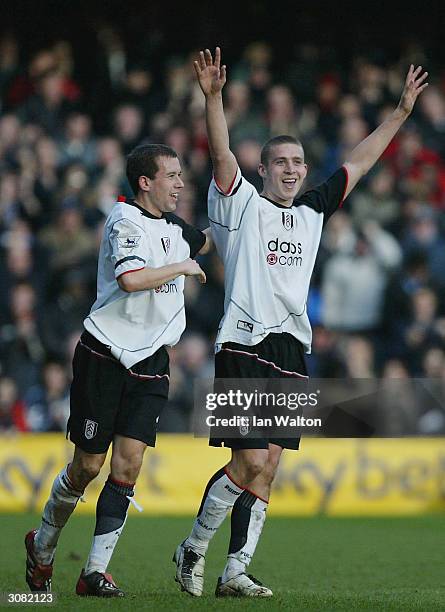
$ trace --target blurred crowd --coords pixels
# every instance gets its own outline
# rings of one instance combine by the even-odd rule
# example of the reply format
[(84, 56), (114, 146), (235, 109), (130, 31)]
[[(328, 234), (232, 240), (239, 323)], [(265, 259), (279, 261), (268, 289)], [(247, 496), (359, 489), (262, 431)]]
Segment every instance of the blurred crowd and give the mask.
[[(202, 96), (192, 73), (193, 51), (167, 58), (162, 66), (152, 64), (149, 56), (130, 61), (129, 50), (116, 29), (105, 27), (98, 32), (99, 60), (95, 58), (94, 86), (84, 87), (71, 45), (64, 39), (23, 59), (15, 36), (4, 34), (0, 42), (0, 431), (64, 431), (68, 414), (72, 355), (85, 318), (95, 298), (97, 253), (104, 221), (118, 195), (133, 196), (125, 177), (125, 157), (137, 143), (162, 141), (177, 150), (186, 181), (177, 213), (203, 230), (207, 225), (206, 196), (211, 174)], [(232, 146), (245, 177), (260, 190), (262, 184), (256, 171), (261, 145), (271, 136), (286, 133), (302, 139), (309, 168), (306, 188), (327, 178), (342, 162), (349, 151), (386, 117), (397, 104), (410, 62), (424, 65), (430, 72), (430, 85), (420, 98), (414, 112), (373, 170), (365, 177), (325, 229), (307, 306), (314, 330), (313, 353), (308, 359), (310, 376), (324, 378), (434, 378), (445, 385), (445, 73), (430, 68), (422, 47), (409, 48), (395, 62), (358, 55), (345, 66), (326, 61), (323, 49), (301, 44), (279, 73), (274, 69), (276, 58), (269, 44), (258, 42), (247, 45), (229, 69), (229, 80), (223, 93)], [(171, 350), (171, 402), (161, 421), (161, 430), (187, 431), (193, 399), (193, 380), (213, 376), (213, 340), (223, 309), (223, 266), (215, 253), (202, 260), (209, 281), (202, 287), (191, 278), (186, 284), (187, 330), (179, 344)], [(402, 433), (445, 433), (445, 414), (427, 403), (411, 408)], [(390, 424), (397, 435), (398, 423)]]

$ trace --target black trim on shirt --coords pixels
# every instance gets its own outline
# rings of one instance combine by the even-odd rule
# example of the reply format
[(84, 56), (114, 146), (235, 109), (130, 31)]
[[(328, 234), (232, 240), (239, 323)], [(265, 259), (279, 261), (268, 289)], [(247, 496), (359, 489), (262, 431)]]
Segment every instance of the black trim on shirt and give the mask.
[[(201, 231), (185, 222), (183, 219), (172, 213), (164, 213), (159, 217), (156, 216), (144, 209), (133, 200), (126, 203), (135, 207), (146, 217), (155, 220), (164, 220), (168, 223), (172, 223), (181, 227), (184, 240), (189, 244), (190, 250), (190, 257), (194, 258), (204, 245), (206, 241), (206, 235)], [(235, 191), (237, 191), (241, 183), (241, 180), (240, 182)]]
[(233, 196), (237, 193), (241, 186), (243, 179), (242, 175), (239, 181), (235, 188), (229, 193), (224, 192), (219, 188), (215, 178), (215, 185), (216, 189), (220, 195), (221, 195), (228, 198)]
[(310, 190), (294, 200), (293, 206), (307, 206), (316, 212), (324, 215), (324, 224), (328, 220), (333, 213), (342, 205), (348, 182), (348, 174), (346, 168), (342, 166), (324, 182)]
[(290, 210), (295, 204), (294, 203), (290, 206), (288, 206), (282, 205), (272, 200), (266, 196), (259, 194), (261, 198), (262, 198), (268, 201), (278, 208)]
[(157, 220), (161, 220), (163, 218), (163, 214), (159, 217), (156, 216), (151, 213), (142, 207), (136, 202), (133, 199), (132, 201), (124, 202), (125, 203), (135, 207), (141, 212), (141, 214), (151, 219)]
[(238, 227), (232, 228), (209, 217), (209, 221), (225, 229), (230, 232), (234, 231), (238, 231), (240, 229), (243, 218), (248, 205), (256, 193), (256, 192), (252, 193), (247, 201), (245, 206), (241, 214), (239, 221)]
[(115, 265), (115, 269), (117, 269), (118, 266), (130, 260), (138, 260), (144, 263), (145, 264), (146, 263), (145, 260), (140, 257), (134, 255), (132, 256), (128, 256), (118, 261)]
[[(301, 317), (305, 313), (307, 305), (306, 301), (301, 313), (290, 312), (280, 323), (273, 326), (265, 327), (263, 322), (257, 320), (253, 317), (232, 298), (231, 297), (230, 302), (232, 303), (248, 317), (253, 321), (258, 324), (263, 326), (265, 330), (272, 329), (277, 327), (281, 327), (291, 316)], [(218, 328), (218, 332), (221, 330)]]
[(206, 235), (200, 230), (185, 222), (183, 219), (172, 213), (163, 213), (163, 217), (166, 222), (178, 225), (182, 230), (182, 238), (189, 244), (190, 250), (190, 257), (194, 258), (204, 245), (206, 241)]

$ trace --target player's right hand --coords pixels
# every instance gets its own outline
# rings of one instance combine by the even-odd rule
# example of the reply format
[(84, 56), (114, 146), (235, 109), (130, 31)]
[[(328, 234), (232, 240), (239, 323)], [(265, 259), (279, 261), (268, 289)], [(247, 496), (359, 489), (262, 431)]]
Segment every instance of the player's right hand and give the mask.
[(183, 262), (183, 274), (186, 276), (197, 276), (200, 283), (206, 283), (206, 275), (195, 260), (189, 258)]
[(215, 52), (215, 56), (214, 60), (209, 49), (200, 52), (198, 60), (194, 62), (194, 66), (200, 86), (205, 96), (214, 95), (220, 93), (226, 81), (226, 65), (221, 66), (221, 51), (219, 47), (216, 47)]

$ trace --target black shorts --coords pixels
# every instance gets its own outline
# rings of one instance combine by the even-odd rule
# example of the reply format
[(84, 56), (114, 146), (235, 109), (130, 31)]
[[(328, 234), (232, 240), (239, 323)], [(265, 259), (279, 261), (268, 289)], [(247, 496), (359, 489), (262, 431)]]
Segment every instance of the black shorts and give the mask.
[[(304, 357), (304, 347), (293, 335), (286, 333), (270, 333), (265, 339), (255, 346), (248, 346), (230, 342), (223, 344), (220, 351), (215, 355), (215, 379), (257, 378), (261, 379), (307, 377), (307, 370)], [(284, 448), (298, 450), (300, 442), (300, 437), (292, 438), (257, 438), (253, 437), (233, 438), (219, 438), (211, 436), (208, 443), (212, 446), (225, 446), (234, 449), (267, 449), (270, 442)]]
[(169, 381), (169, 356), (164, 346), (151, 356), (137, 363), (128, 370), (111, 355), (110, 349), (85, 331), (82, 335), (76, 348), (73, 360), (73, 378), (70, 395), (70, 415), (67, 427), (72, 442), (88, 453), (96, 454), (106, 452), (115, 434), (139, 440), (150, 446), (155, 446), (158, 419), (168, 399)]

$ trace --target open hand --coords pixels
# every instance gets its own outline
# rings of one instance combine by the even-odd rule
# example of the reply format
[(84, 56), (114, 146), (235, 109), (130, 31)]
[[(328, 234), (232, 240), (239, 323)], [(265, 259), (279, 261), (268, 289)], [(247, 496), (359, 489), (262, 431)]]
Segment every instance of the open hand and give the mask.
[(194, 61), (194, 66), (197, 76), (199, 84), (205, 96), (214, 95), (220, 93), (226, 81), (226, 65), (221, 66), (221, 51), (219, 47), (216, 47), (214, 60), (209, 49), (200, 52), (198, 61)]
[(422, 67), (418, 66), (415, 70), (413, 65), (411, 64), (405, 81), (405, 85), (398, 105), (399, 109), (408, 115), (410, 114), (419, 95), (429, 84), (424, 82), (429, 72), (422, 72)]

